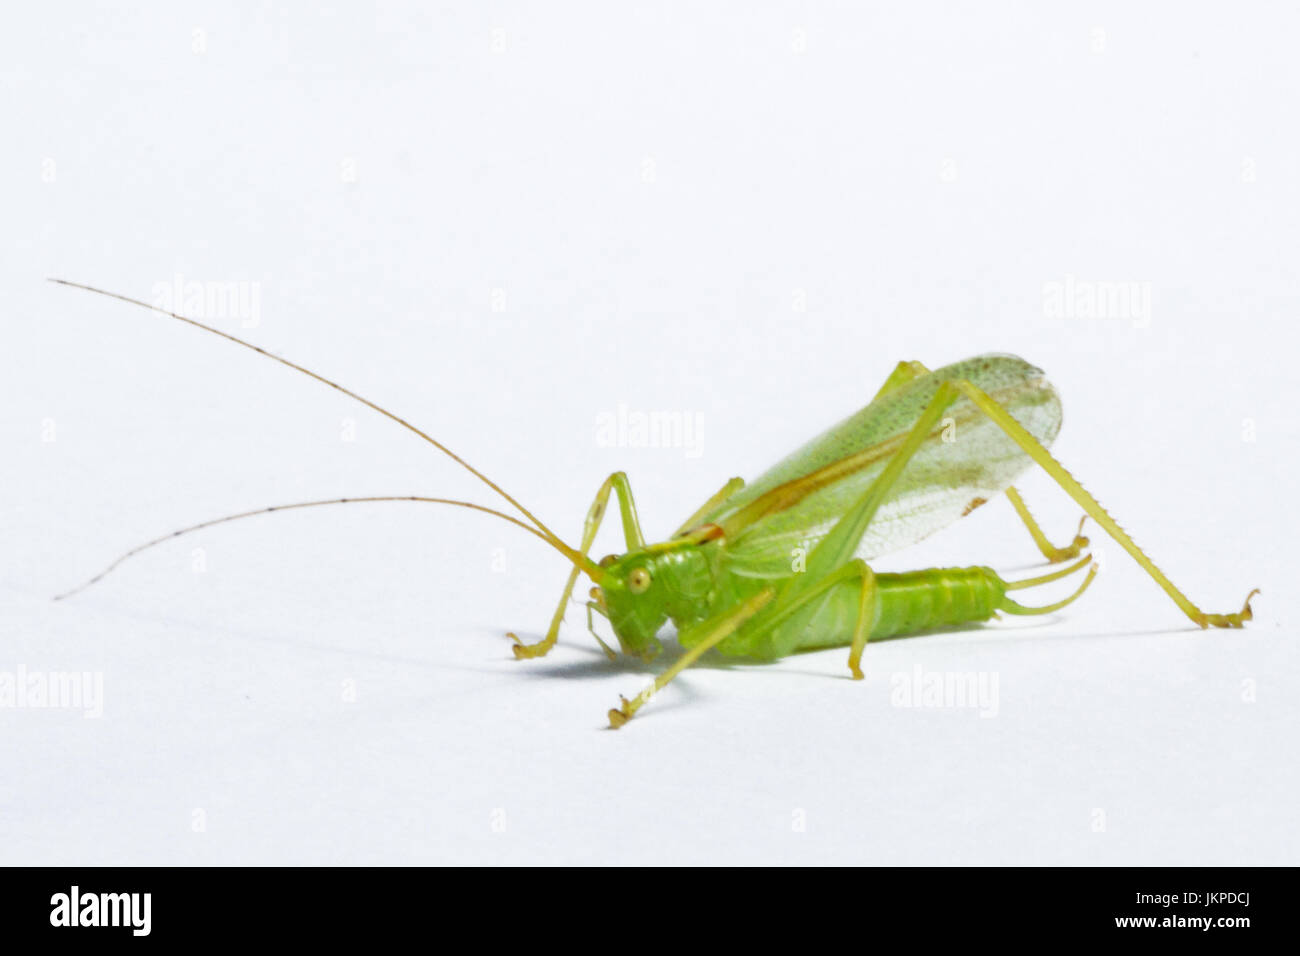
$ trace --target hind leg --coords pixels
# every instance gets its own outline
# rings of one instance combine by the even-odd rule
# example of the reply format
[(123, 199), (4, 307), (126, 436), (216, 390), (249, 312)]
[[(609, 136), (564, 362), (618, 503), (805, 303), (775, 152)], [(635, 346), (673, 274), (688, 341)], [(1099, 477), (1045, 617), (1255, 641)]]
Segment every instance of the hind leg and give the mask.
[[(1077, 557), (1089, 543), (1089, 539), (1081, 533), (1086, 516), (1080, 520), (1079, 529), (1070, 544), (1065, 546), (1056, 546), (1049, 540), (1033, 517), (1018, 490), (1012, 485), (1005, 493), (1012, 506), (1027, 529), (1037, 547), (1049, 563), (1056, 563)], [(923, 375), (931, 371), (919, 361), (900, 361), (876, 395), (876, 399)], [(981, 499), (977, 499), (967, 513), (985, 502)]]
[(1239, 628), (1253, 616), (1249, 600), (1259, 591), (1251, 591), (1239, 613), (1206, 613), (1194, 604), (1146, 555), (1091, 494), (1049, 453), (1047, 449), (1004, 408), (970, 381), (954, 380), (944, 385), (951, 387), (974, 404), (997, 425), (1103, 528), (1152, 578), (1190, 619), (1202, 628), (1213, 626)]

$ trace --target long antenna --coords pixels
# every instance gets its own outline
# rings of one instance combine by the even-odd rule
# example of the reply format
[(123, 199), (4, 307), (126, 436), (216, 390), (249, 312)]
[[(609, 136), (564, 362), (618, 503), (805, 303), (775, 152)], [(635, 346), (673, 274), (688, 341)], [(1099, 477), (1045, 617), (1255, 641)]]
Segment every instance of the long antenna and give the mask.
[(589, 574), (595, 573), (597, 580), (603, 575), (602, 571), (577, 551), (562, 543), (558, 545), (544, 534), (514, 517), (484, 506), (458, 500), (420, 496), (369, 496), (309, 501), (266, 507), (224, 516), (177, 530), (144, 543), (124, 553), (97, 574), (78, 586), (54, 597), (56, 601), (70, 597), (86, 589), (101, 580), (129, 559), (144, 551), (183, 535), (232, 521), (276, 512), (315, 507), (372, 502), (418, 502), (448, 505), (470, 509), (498, 517), (515, 525), (553, 546)]
[(233, 342), (312, 378), (359, 402), (404, 427), (435, 447), (467, 470), (497, 493), (537, 526), (541, 533), (550, 539), (551, 544), (567, 548), (559, 537), (507, 492), (447, 447), (406, 420), (339, 384), (291, 361), (271, 353), (252, 343), (199, 321), (121, 294), (60, 278), (49, 278), (51, 282), (105, 296), (167, 316)]

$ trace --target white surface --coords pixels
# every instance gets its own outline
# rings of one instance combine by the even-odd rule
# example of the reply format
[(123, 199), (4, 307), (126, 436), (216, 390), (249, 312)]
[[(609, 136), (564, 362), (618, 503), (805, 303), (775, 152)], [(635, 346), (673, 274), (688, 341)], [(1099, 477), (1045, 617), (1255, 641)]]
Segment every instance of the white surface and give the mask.
[[(146, 10), (29, 6), (0, 36), (5, 127), (0, 441), (5, 449), (0, 670), (103, 672), (103, 718), (64, 709), (0, 709), (0, 861), (11, 863), (475, 862), (1298, 863), (1296, 824), (1295, 393), (1300, 238), (1294, 9), (1251, 14), (1195, 3), (1155, 12), (1109, 3), (1050, 13), (1034, 5), (876, 9), (824, 4), (574, 6), (497, 3), (309, 13), (166, 3)], [(244, 333), (408, 416), (488, 472), (569, 537), (606, 473), (628, 470), (648, 534), (663, 536), (731, 474), (750, 476), (868, 399), (899, 357), (938, 364), (985, 351), (1017, 352), (1048, 370), (1066, 402), (1058, 454), (1191, 596), (1209, 610), (1230, 611), (1257, 585), (1256, 621), (1246, 631), (1199, 633), (1115, 545), (1089, 597), (1055, 617), (870, 647), (864, 684), (849, 681), (839, 649), (760, 667), (699, 667), (620, 732), (604, 731), (606, 709), (647, 681), (650, 670), (603, 660), (576, 606), (547, 660), (516, 663), (502, 632), (542, 633), (566, 570), (556, 555), (500, 522), (467, 513), (385, 504), (261, 518), (153, 550), (70, 603), (48, 601), (142, 539), (228, 511), (313, 497), (411, 492), (493, 499), (453, 465), (393, 424), (274, 364), (147, 312), (43, 282), (55, 274), (145, 298), (174, 278), (260, 284), (260, 325)], [(980, 563), (1023, 570), (1037, 554), (1003, 501), (879, 567)], [(998, 676), (998, 714), (892, 707), (891, 677), (916, 668)], [(1045, 283), (1078, 280), (1150, 283), (1150, 322), (1047, 316)], [(620, 406), (702, 415), (700, 451), (598, 445), (596, 419)], [(1022, 486), (1052, 536), (1068, 537), (1078, 510), (1040, 475)], [(612, 522), (596, 552), (619, 546)]]

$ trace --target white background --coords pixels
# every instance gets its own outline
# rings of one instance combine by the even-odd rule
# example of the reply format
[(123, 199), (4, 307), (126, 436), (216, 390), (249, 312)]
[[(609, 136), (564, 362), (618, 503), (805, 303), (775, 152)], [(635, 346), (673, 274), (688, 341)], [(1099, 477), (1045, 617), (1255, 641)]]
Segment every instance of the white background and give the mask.
[[(1297, 13), (1287, 5), (1041, 5), (533, 4), (496, 3), (281, 9), (176, 3), (141, 9), (30, 5), (0, 35), (4, 289), (0, 670), (102, 672), (103, 718), (64, 709), (0, 709), (0, 861), (11, 863), (1300, 863), (1296, 828), (1295, 415), (1298, 106)], [(752, 476), (867, 400), (900, 357), (936, 365), (990, 350), (1020, 354), (1047, 370), (1066, 404), (1058, 455), (1192, 598), (1211, 611), (1236, 610), (1250, 587), (1264, 589), (1245, 631), (1199, 633), (1113, 543), (1090, 595), (1061, 614), (869, 647), (865, 683), (850, 682), (839, 649), (761, 665), (695, 668), (619, 733), (604, 730), (606, 709), (643, 687), (654, 669), (603, 659), (576, 605), (552, 656), (517, 663), (502, 632), (541, 635), (566, 566), (537, 541), (487, 517), (420, 505), (374, 505), (263, 517), (154, 549), (69, 603), (48, 600), (141, 540), (229, 511), (308, 498), (372, 494), (492, 495), (406, 431), (298, 375), (156, 314), (43, 282), (54, 274), (148, 299), (173, 280), (256, 283), (258, 315), (217, 317), (221, 326), (321, 371), (428, 428), (571, 538), (606, 473), (628, 470), (648, 535), (663, 537), (730, 475)], [(981, 563), (1024, 574), (1038, 555), (1002, 500), (878, 568)], [(923, 672), (997, 675), (998, 714), (892, 706), (891, 678)], [(687, 413), (702, 420), (699, 449), (602, 446), (595, 422), (619, 408)], [(1045, 292), (1065, 278), (1150, 284), (1149, 317), (1061, 317), (1045, 307)], [(1021, 486), (1052, 536), (1068, 538), (1079, 510), (1039, 474)], [(596, 552), (618, 548), (615, 521)]]

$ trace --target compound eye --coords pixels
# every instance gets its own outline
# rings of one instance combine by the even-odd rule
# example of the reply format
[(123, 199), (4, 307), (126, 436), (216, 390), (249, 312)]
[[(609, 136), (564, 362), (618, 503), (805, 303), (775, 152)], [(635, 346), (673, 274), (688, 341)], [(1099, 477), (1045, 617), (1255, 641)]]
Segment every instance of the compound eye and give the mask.
[(644, 568), (636, 568), (629, 574), (628, 581), (629, 590), (634, 594), (640, 594), (645, 592), (650, 587), (651, 581), (651, 574)]

